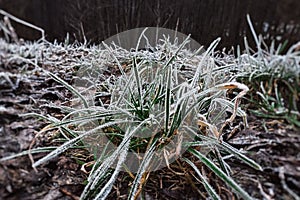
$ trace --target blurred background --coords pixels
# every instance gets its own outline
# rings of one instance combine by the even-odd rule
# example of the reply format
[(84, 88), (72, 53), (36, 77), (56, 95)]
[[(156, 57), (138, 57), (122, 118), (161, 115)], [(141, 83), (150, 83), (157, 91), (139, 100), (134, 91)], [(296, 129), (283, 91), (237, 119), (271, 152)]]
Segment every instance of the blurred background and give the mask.
[[(243, 37), (247, 36), (251, 46), (254, 47), (254, 43), (246, 18), (246, 14), (249, 13), (257, 33), (261, 33), (269, 45), (271, 40), (276, 40), (276, 43), (288, 42), (288, 46), (300, 40), (300, 0), (146, 0), (91, 0), (87, 1), (75, 0), (0, 0), (0, 8), (18, 17), (44, 29), (46, 33), (46, 38), (51, 41), (55, 39), (63, 42), (68, 32), (72, 41), (77, 40), (82, 41), (86, 40), (93, 43), (99, 43), (103, 40), (117, 33), (137, 27), (156, 26), (173, 29), (177, 27), (178, 31), (187, 34), (191, 34), (192, 38), (207, 47), (212, 41), (218, 37), (223, 38), (218, 48), (229, 48), (238, 44), (243, 47)], [(22, 25), (12, 22), (18, 35), (22, 38), (32, 40), (40, 38), (40, 33)]]

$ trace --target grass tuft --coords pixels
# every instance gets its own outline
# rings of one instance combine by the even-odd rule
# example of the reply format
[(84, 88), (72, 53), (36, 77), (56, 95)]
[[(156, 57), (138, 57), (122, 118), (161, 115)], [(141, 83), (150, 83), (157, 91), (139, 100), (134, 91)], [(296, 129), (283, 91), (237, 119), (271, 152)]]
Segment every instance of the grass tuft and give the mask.
[[(195, 179), (207, 190), (207, 195), (213, 199), (221, 199), (220, 195), (201, 172), (194, 160), (199, 160), (223, 181), (240, 198), (251, 199), (250, 195), (231, 177), (230, 168), (223, 157), (233, 156), (255, 170), (262, 171), (262, 167), (244, 153), (228, 144), (222, 137), (228, 126), (235, 122), (237, 117), (242, 117), (247, 128), (246, 112), (240, 107), (241, 98), (245, 108), (259, 117), (284, 119), (299, 128), (300, 59), (299, 44), (292, 46), (285, 55), (280, 55), (282, 46), (275, 50), (275, 44), (265, 50), (261, 37), (257, 36), (248, 15), (247, 18), (257, 46), (257, 51), (252, 50), (245, 39), (246, 50), (242, 53), (237, 47), (237, 57), (230, 55), (223, 55), (215, 50), (221, 38), (215, 40), (203, 54), (200, 50), (193, 52), (185, 47), (189, 42), (189, 36), (180, 44), (170, 41), (168, 37), (162, 38), (153, 52), (138, 50), (139, 44), (133, 52), (114, 45), (90, 46), (75, 44), (52, 44), (45, 41), (38, 43), (24, 43), (21, 47), (13, 43), (8, 43), (0, 38), (0, 44), (18, 55), (11, 58), (34, 66), (37, 72), (44, 72), (55, 81), (73, 94), (73, 99), (63, 106), (48, 104), (44, 106), (59, 108), (65, 116), (60, 118), (30, 113), (25, 116), (33, 116), (50, 122), (39, 134), (56, 129), (60, 132), (64, 142), (58, 147), (39, 147), (0, 159), (1, 162), (31, 153), (51, 152), (34, 162), (32, 166), (36, 168), (71, 148), (87, 148), (94, 155), (95, 161), (80, 199), (101, 199), (109, 197), (121, 172), (127, 173), (131, 180), (127, 195), (128, 199), (138, 199), (152, 173), (164, 167), (170, 168), (170, 164), (180, 158), (194, 170), (200, 179)], [(51, 66), (57, 64), (64, 65), (69, 70), (74, 72), (73, 76), (74, 84), (66, 81), (54, 72), (49, 72), (39, 64)], [(53, 52), (67, 54), (77, 51), (81, 55), (70, 61), (63, 60), (58, 63)], [(15, 50), (23, 49), (22, 53)]]

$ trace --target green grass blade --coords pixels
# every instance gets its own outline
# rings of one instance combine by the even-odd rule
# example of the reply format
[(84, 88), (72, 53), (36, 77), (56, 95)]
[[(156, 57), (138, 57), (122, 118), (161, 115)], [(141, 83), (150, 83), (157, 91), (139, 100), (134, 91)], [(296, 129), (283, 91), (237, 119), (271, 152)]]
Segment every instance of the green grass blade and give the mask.
[(82, 191), (81, 199), (85, 199), (88, 197), (89, 193), (89, 191), (94, 190), (99, 183), (102, 178), (104, 177), (108, 170), (112, 165), (120, 154), (126, 150), (127, 152), (128, 150), (128, 148), (127, 148), (130, 142), (132, 135), (137, 132), (140, 128), (142, 126), (150, 119), (147, 119), (139, 123), (139, 125), (132, 130), (127, 130), (125, 135), (121, 143), (113, 153), (111, 156), (104, 160), (100, 167), (98, 167), (93, 174), (91, 174), (89, 178), (89, 182), (86, 186), (83, 192)]
[(236, 157), (242, 161), (249, 166), (257, 170), (262, 171), (263, 171), (262, 167), (257, 163), (253, 160), (249, 158), (243, 154), (239, 152), (239, 150), (233, 147), (227, 143), (223, 141), (222, 143), (218, 142), (217, 145), (222, 148), (229, 153), (233, 154)]
[[(136, 58), (133, 58), (133, 70), (135, 79), (138, 92), (138, 102), (139, 102), (138, 104), (140, 107), (141, 112), (143, 112), (143, 101), (142, 97), (143, 99), (142, 90), (143, 90), (142, 87), (141, 78), (138, 70), (139, 65), (137, 63)], [(137, 109), (139, 109), (138, 107)]]
[(81, 93), (77, 91), (74, 87), (70, 85), (66, 82), (54, 74), (48, 71), (46, 72), (56, 81), (61, 84), (66, 88), (72, 93), (77, 96), (81, 99), (86, 109), (87, 108), (89, 107), (88, 104), (87, 100), (80, 94)]
[(97, 131), (110, 126), (117, 124), (126, 123), (130, 122), (131, 121), (126, 121), (122, 120), (124, 121), (119, 121), (111, 122), (101, 125), (97, 127), (96, 128), (86, 132), (85, 133), (78, 136), (77, 137), (70, 140), (59, 147), (47, 155), (43, 157), (34, 163), (33, 162), (33, 167), (36, 167), (46, 162), (56, 156), (62, 153), (74, 145), (78, 142), (83, 138)]
[(154, 141), (150, 148), (149, 148), (144, 156), (144, 157), (137, 172), (130, 191), (128, 197), (129, 200), (133, 200), (137, 198), (136, 195), (137, 190), (139, 185), (140, 185), (143, 174), (146, 172), (147, 168), (149, 165), (151, 160), (155, 153), (156, 145), (156, 141)]
[(127, 155), (130, 142), (127, 142), (123, 150), (121, 151), (118, 162), (117, 161), (117, 166), (116, 166), (114, 171), (111, 177), (107, 183), (102, 188), (100, 192), (95, 198), (96, 199), (106, 199), (106, 198), (109, 194), (112, 188), (115, 181), (116, 180), (121, 168), (125, 160)]
[(164, 101), (165, 107), (165, 132), (168, 133), (169, 125), (170, 112), (171, 96), (171, 79), (172, 69), (171, 67), (167, 69), (167, 79), (165, 95), (165, 103)]
[(13, 159), (19, 157), (27, 155), (30, 153), (33, 154), (41, 153), (50, 152), (56, 149), (57, 147), (50, 146), (48, 147), (39, 147), (34, 149), (23, 151), (19, 153), (8, 156), (1, 158), (0, 157), (0, 162), (1, 162)]
[(201, 173), (195, 164), (188, 159), (186, 158), (182, 158), (182, 160), (183, 160), (189, 164), (195, 171), (197, 173), (201, 180), (203, 185), (211, 198), (215, 200), (221, 200), (220, 196), (219, 196), (213, 188), (208, 182), (206, 179)]
[(205, 52), (200, 62), (201, 63), (199, 63), (194, 76), (190, 85), (191, 85), (191, 88), (195, 88), (198, 83), (198, 81), (200, 77), (200, 72), (202, 69), (204, 61), (206, 60), (208, 55), (214, 50), (220, 41), (222, 39), (218, 38), (217, 39), (213, 41)]
[(231, 188), (239, 195), (244, 199), (247, 200), (252, 200), (251, 196), (235, 182), (232, 178), (228, 176), (217, 166), (210, 160), (205, 156), (198, 151), (195, 150), (191, 148), (189, 148), (188, 151), (198, 158), (200, 160), (209, 168)]
[[(263, 171), (262, 167), (257, 163), (253, 160), (249, 158), (243, 154), (237, 149), (233, 147), (224, 141), (221, 142), (214, 138), (200, 134), (197, 133), (189, 127), (185, 126), (184, 128), (185, 128), (192, 132), (193, 133), (198, 137), (204, 141), (206, 141), (209, 143), (216, 145), (224, 150), (229, 153), (232, 154), (239, 159), (249, 166), (257, 170)], [(194, 142), (190, 144), (196, 145), (196, 143)]]

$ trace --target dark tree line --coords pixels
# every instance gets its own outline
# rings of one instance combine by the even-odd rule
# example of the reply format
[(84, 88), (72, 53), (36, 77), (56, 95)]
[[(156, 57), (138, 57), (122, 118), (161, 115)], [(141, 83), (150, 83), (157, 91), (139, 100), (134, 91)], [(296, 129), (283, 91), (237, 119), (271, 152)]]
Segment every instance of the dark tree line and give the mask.
[[(278, 39), (278, 43), (288, 40), (290, 45), (300, 40), (300, 1), (296, 0), (150, 0), (91, 0), (87, 1), (77, 0), (0, 0), (0, 8), (41, 27), (45, 29), (49, 40), (57, 39), (62, 41), (69, 31), (71, 38), (83, 41), (84, 37), (89, 41), (98, 43), (102, 40), (119, 32), (138, 27), (152, 26), (156, 26), (174, 29), (177, 27), (179, 31), (187, 34), (191, 33), (192, 37), (200, 43), (206, 46), (217, 37), (222, 37), (222, 41), (219, 47), (228, 47), (243, 43), (243, 36), (248, 36), (252, 46), (253, 42), (246, 18), (246, 14), (249, 13), (251, 17), (257, 32), (262, 34), (268, 39)], [(38, 33), (16, 24), (19, 35), (27, 39), (33, 39), (39, 37)]]

